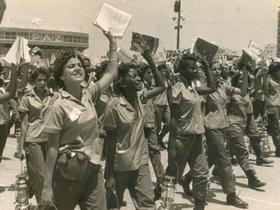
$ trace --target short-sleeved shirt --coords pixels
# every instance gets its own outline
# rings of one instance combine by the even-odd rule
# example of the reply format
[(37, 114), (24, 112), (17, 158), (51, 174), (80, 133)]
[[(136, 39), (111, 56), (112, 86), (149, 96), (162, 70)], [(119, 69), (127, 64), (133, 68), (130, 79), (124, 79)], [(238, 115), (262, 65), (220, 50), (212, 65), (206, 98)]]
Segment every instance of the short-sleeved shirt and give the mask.
[(275, 81), (271, 78), (268, 78), (268, 85), (266, 99), (266, 104), (268, 112), (269, 112), (274, 109), (272, 108), (274, 107), (280, 107), (280, 84)]
[[(154, 108), (153, 99), (150, 99), (144, 104), (143, 105), (146, 112), (146, 118), (145, 127), (148, 128), (154, 128), (155, 126), (155, 119)], [(143, 89), (143, 90), (138, 93), (138, 95), (141, 99), (141, 97), (146, 97), (148, 90), (145, 86)]]
[(60, 152), (66, 151), (68, 150), (73, 151), (84, 152), (89, 158), (92, 163), (96, 164), (100, 164), (100, 157), (102, 149), (101, 143), (99, 138), (98, 121), (96, 112), (93, 101), (100, 97), (100, 89), (99, 85), (95, 84), (91, 84), (85, 88), (85, 85), (82, 86), (82, 96), (80, 101), (67, 92), (61, 89), (58, 94), (59, 96), (50, 109), (46, 121), (44, 131), (51, 134), (59, 134), (60, 138), (59, 147)]
[(201, 98), (198, 93), (194, 89), (190, 87), (186, 87), (184, 83), (182, 82), (178, 82), (172, 87), (172, 91), (170, 101), (170, 105), (174, 104), (178, 105), (180, 116), (178, 120), (177, 129), (177, 135), (178, 137), (190, 134), (201, 134), (205, 132), (204, 127), (204, 119), (203, 114), (201, 108)]
[[(153, 99), (154, 106), (155, 105), (167, 106), (168, 104), (168, 100), (167, 89), (165, 90)], [(165, 80), (165, 84), (167, 87), (167, 83)]]
[(229, 101), (229, 96), (231, 96), (235, 88), (231, 86), (225, 82), (219, 80), (218, 85), (218, 86), (215, 92), (207, 96), (206, 97), (206, 108), (205, 125), (206, 129), (222, 129), (228, 127), (229, 125), (227, 114), (227, 105)]
[(146, 115), (145, 110), (141, 101), (138, 97), (137, 104), (135, 110), (129, 103), (124, 96), (120, 95), (112, 100), (108, 105), (105, 111), (104, 118), (104, 130), (115, 132), (116, 143), (116, 147), (114, 161), (114, 170), (120, 172), (131, 171), (139, 169), (140, 166), (148, 163), (149, 159), (148, 152), (148, 143), (145, 138), (144, 131), (145, 120)]
[(46, 112), (47, 112), (49, 108), (49, 104), (52, 96), (49, 93), (47, 89), (45, 93), (47, 95), (46, 96), (42, 101), (39, 96), (37, 96), (33, 88), (30, 91), (21, 98), (18, 109), (19, 112), (24, 113), (28, 115), (28, 122), (26, 130), (25, 139), (26, 142), (46, 142), (47, 140), (47, 136), (44, 132), (44, 120), (46, 116)]
[(233, 95), (231, 98), (231, 99), (228, 110), (228, 115), (229, 123), (233, 125), (235, 124), (243, 128), (247, 127), (246, 126), (247, 120), (247, 114), (253, 113), (252, 112), (252, 102), (248, 94), (247, 96), (243, 97), (240, 95)]

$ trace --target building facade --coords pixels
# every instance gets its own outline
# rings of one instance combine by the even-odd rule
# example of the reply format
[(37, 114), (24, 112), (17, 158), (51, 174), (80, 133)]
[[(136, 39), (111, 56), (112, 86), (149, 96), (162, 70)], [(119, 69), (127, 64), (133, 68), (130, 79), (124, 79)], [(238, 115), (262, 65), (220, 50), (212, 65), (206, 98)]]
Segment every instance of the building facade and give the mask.
[(41, 48), (43, 52), (43, 57), (46, 58), (51, 59), (52, 55), (56, 56), (60, 51), (69, 48), (75, 48), (81, 51), (83, 51), (89, 47), (89, 35), (86, 33), (65, 31), (51, 30), (36, 29), (20, 28), (4, 27), (0, 27), (0, 57), (4, 56), (8, 51), (14, 42), (17, 36), (22, 36), (29, 40), (28, 44), (30, 48), (37, 47)]

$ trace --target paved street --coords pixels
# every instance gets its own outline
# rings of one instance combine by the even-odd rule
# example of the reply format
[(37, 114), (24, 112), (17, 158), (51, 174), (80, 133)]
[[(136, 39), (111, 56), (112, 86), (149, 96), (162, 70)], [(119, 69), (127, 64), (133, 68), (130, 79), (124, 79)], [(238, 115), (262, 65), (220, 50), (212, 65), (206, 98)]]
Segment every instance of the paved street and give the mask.
[[(280, 204), (280, 158), (271, 157), (271, 159), (275, 161), (272, 167), (255, 166), (255, 157), (251, 155), (251, 162), (255, 167), (259, 177), (264, 181), (267, 182), (267, 186), (265, 186), (264, 191), (259, 191), (253, 190), (247, 187), (247, 180), (243, 173), (238, 166), (234, 166), (234, 172), (237, 180), (237, 193), (239, 193), (240, 197), (249, 202), (249, 210), (280, 210)], [(0, 210), (14, 210), (15, 192), (10, 186), (15, 183), (16, 176), (20, 171), (20, 161), (13, 157), (16, 147), (16, 142), (15, 138), (9, 138), (6, 147), (4, 154), (4, 159), (1, 164), (0, 175), (0, 189), (5, 189), (0, 195)], [(210, 177), (211, 184), (210, 185), (210, 190), (208, 198), (208, 205), (205, 209), (212, 210), (232, 210), (237, 208), (226, 205), (225, 201), (226, 197), (223, 193), (221, 187), (213, 177)], [(185, 197), (182, 193), (182, 188), (177, 184), (175, 199), (175, 209), (178, 210), (192, 209), (193, 205), (189, 197)], [(133, 210), (134, 208), (129, 196), (128, 192), (126, 192), (125, 201), (126, 199), (128, 206), (121, 209), (126, 210)], [(166, 167), (166, 153), (162, 153), (164, 163)], [(29, 202), (35, 204), (34, 198)]]

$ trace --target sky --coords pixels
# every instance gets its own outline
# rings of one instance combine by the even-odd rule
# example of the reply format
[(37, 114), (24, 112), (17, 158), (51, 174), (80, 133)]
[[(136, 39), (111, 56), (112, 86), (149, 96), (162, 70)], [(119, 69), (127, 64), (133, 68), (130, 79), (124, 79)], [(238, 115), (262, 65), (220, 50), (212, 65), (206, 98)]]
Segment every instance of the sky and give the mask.
[[(92, 57), (98, 57), (105, 54), (108, 48), (108, 42), (99, 29), (94, 26), (93, 23), (103, 3), (107, 3), (133, 15), (132, 20), (122, 40), (118, 40), (118, 45), (124, 48), (128, 49), (131, 41), (131, 34), (133, 31), (155, 36), (160, 38), (160, 46), (159, 51), (166, 49), (175, 49), (176, 45), (176, 31), (174, 28), (175, 22), (171, 19), (177, 15), (173, 10), (174, 0), (6, 0), (7, 4), (7, 9), (5, 13), (3, 22), (9, 23), (18, 22), (24, 27), (25, 24), (30, 23), (32, 19), (42, 19), (42, 27), (49, 30), (53, 25), (57, 28), (80, 31), (89, 33), (90, 46), (86, 53)], [(185, 19), (182, 23), (181, 39), (180, 48), (190, 48), (194, 39), (200, 37), (215, 43), (221, 47), (236, 50), (240, 52), (242, 48), (247, 47), (250, 40), (254, 40), (260, 47), (264, 47), (267, 43), (276, 43), (277, 33), (277, 20), (278, 8), (280, 5), (280, 0), (183, 0), (181, 5), (182, 15)]]

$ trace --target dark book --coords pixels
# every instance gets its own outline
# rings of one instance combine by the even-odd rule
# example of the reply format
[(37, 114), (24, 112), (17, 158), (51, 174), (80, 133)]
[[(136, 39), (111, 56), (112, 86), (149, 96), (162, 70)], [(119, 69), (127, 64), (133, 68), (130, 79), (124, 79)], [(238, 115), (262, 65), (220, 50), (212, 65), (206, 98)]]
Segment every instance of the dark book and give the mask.
[(133, 32), (132, 34), (132, 38), (130, 50), (135, 51), (141, 53), (142, 53), (147, 50), (150, 51), (151, 54), (155, 54), (156, 51), (158, 47), (159, 43), (159, 39), (154, 37), (143, 34), (137, 33), (138, 32)]
[(212, 63), (213, 60), (217, 52), (219, 47), (216, 45), (200, 38), (198, 38), (195, 43), (193, 48), (193, 52), (196, 54), (197, 54), (203, 58), (205, 58), (208, 63)]

